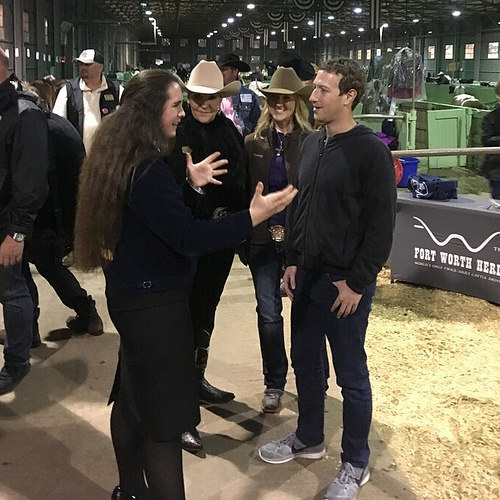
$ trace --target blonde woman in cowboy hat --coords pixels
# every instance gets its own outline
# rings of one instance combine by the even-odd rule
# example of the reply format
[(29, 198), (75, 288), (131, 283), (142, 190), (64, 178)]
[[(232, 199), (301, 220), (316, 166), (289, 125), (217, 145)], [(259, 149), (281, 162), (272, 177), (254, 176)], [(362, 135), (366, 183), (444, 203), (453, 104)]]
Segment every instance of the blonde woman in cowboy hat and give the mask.
[[(245, 138), (245, 147), (248, 153), (250, 186), (255, 186), (259, 181), (263, 182), (266, 193), (279, 190), (288, 183), (296, 180), (302, 141), (313, 131), (308, 120), (307, 100), (312, 91), (312, 86), (305, 86), (292, 68), (279, 67), (274, 74), (267, 88), (260, 88), (267, 98), (254, 133)], [(264, 383), (266, 387), (262, 403), (262, 410), (266, 413), (278, 413), (282, 408), (281, 398), (285, 387), (288, 365), (284, 342), (284, 338), (280, 281), (284, 264), (285, 212), (281, 212), (254, 228), (250, 241), (246, 248), (247, 258), (253, 279), (257, 304), (258, 326), (263, 365)]]
[[(181, 120), (177, 133), (175, 148), (169, 159), (180, 182), (184, 181), (186, 170), (186, 151), (190, 151), (194, 162), (198, 162), (209, 154), (219, 152), (222, 158), (227, 159), (227, 173), (219, 177), (222, 185), (205, 187), (206, 194), (203, 200), (195, 211), (196, 219), (216, 219), (248, 207), (247, 182), (247, 162), (242, 137), (232, 122), (220, 110), (221, 100), (236, 93), (240, 89), (241, 83), (235, 80), (225, 86), (222, 73), (216, 63), (202, 60), (192, 71), (186, 85), (188, 93), (188, 106), (185, 117)], [(211, 404), (224, 404), (234, 399), (235, 394), (214, 387), (205, 378), (210, 340), (214, 327), (216, 309), (225, 285), (234, 258), (235, 248), (200, 257), (190, 297), (190, 305), (193, 321), (195, 341), (195, 355), (199, 386), (200, 403)], [(192, 427), (183, 434), (183, 447), (188, 451), (194, 452), (201, 451), (203, 447), (198, 431)]]

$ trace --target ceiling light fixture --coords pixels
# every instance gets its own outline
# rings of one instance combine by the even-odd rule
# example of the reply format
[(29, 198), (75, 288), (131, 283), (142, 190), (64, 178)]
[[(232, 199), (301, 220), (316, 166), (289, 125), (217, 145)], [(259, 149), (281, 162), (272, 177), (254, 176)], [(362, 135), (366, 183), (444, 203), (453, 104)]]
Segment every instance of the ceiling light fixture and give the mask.
[(221, 27), (222, 26), (224, 28), (228, 27), (227, 26), (227, 23), (222, 23)]
[(346, 33), (347, 32), (343, 30), (339, 33), (342, 35), (345, 35)]
[(360, 7), (355, 7), (353, 10), (354, 13), (357, 14), (361, 14), (362, 12), (362, 8)]
[(306, 23), (310, 26), (313, 26), (314, 25), (314, 21), (310, 20)]
[(250, 3), (248, 4), (247, 5), (247, 9), (251, 10), (255, 9), (255, 5), (256, 4)]
[(330, 15), (326, 18), (329, 20), (334, 20), (335, 18), (335, 16), (334, 15)]
[(417, 23), (421, 20), (420, 19), (416, 18), (412, 20), (413, 23)]
[(461, 11), (457, 10), (455, 10), (452, 12), (452, 16), (455, 17), (459, 17), (461, 15)]
[(240, 12), (236, 13), (235, 16), (239, 18), (243, 16), (244, 15)]
[(231, 17), (227, 19), (227, 23), (232, 24), (230, 23), (234, 23), (234, 18)]
[(359, 27), (358, 30), (358, 32), (363, 32), (366, 30), (362, 27)]

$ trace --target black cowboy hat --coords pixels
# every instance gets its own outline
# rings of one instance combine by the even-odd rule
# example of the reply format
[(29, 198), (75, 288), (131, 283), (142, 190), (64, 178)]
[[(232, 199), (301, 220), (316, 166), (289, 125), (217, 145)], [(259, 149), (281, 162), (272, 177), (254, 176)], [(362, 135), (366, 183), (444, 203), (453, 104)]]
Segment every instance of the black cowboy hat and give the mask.
[(221, 57), (218, 62), (219, 67), (226, 66), (232, 67), (238, 69), (239, 71), (246, 72), (250, 71), (250, 66), (245, 62), (241, 60), (237, 54), (229, 53), (222, 56)]
[(278, 58), (277, 62), (277, 66), (289, 67), (294, 69), (298, 77), (303, 81), (310, 80), (314, 78), (315, 74), (315, 69), (312, 64), (307, 62), (296, 52), (291, 50), (282, 51)]

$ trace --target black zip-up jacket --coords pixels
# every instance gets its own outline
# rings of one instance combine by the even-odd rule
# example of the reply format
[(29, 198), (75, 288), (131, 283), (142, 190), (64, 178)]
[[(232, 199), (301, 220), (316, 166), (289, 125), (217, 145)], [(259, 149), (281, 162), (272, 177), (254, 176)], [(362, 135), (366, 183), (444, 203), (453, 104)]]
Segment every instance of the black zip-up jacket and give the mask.
[(362, 293), (365, 287), (375, 281), (377, 275), (390, 253), (396, 210), (396, 189), (394, 169), (390, 151), (370, 129), (359, 124), (349, 131), (327, 138), (325, 129), (304, 139), (297, 185), (299, 192), (291, 206), (287, 242), (287, 265), (298, 265), (310, 270), (329, 273), (346, 280), (349, 287), (357, 293)]
[[(482, 119), (482, 142), (484, 146), (493, 147), (500, 146), (500, 106), (498, 105)], [(488, 179), (492, 181), (500, 181), (500, 155), (486, 155), (482, 167), (482, 174)]]
[(42, 207), (48, 192), (47, 172), (48, 156), (48, 135), (46, 118), (43, 112), (35, 105), (19, 113), (18, 108), (18, 93), (10, 81), (6, 80), (0, 86), (0, 238), (2, 242), (6, 235), (16, 232), (30, 234), (38, 211)]

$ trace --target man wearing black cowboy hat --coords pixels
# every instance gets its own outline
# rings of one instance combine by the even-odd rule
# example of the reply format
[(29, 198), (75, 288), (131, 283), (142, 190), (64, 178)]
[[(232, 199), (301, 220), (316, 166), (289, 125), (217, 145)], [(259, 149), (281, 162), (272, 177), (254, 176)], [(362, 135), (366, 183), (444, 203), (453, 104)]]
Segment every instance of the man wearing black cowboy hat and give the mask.
[(286, 50), (281, 52), (278, 58), (277, 62), (277, 66), (288, 67), (294, 69), (298, 77), (299, 77), (305, 86), (311, 84), (315, 76), (316, 71), (313, 65), (302, 58), (297, 52), (290, 50)]
[[(261, 112), (259, 100), (258, 96), (251, 90), (247, 87), (242, 85), (240, 91), (231, 97), (224, 98), (221, 104), (221, 109), (225, 116), (232, 120), (235, 125), (242, 135), (245, 136), (254, 131)], [(221, 57), (218, 63), (224, 79), (224, 85), (227, 85), (234, 81), (238, 80), (239, 72), (249, 72), (251, 67), (232, 52)]]

